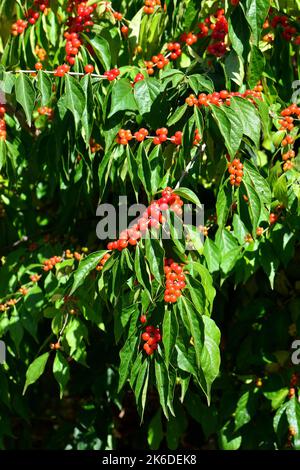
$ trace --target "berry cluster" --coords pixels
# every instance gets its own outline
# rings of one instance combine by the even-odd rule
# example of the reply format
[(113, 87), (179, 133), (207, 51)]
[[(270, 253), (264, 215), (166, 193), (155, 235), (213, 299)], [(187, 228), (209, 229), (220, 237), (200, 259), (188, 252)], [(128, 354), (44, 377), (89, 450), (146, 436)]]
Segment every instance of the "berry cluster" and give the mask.
[(70, 68), (67, 64), (62, 64), (64, 65), (59, 65), (55, 71), (54, 70), (54, 75), (58, 77), (62, 77), (66, 75), (65, 74), (69, 72)]
[(269, 24), (269, 21), (266, 26), (275, 29), (280, 29), (282, 32), (282, 38), (289, 42), (294, 41), (298, 46), (300, 43), (300, 37), (298, 34), (297, 28), (291, 25), (287, 16), (283, 15), (274, 15)]
[(161, 5), (161, 1), (159, 0), (145, 0), (144, 4), (144, 8), (143, 9), (144, 13), (149, 14), (155, 13), (154, 12), (154, 10), (156, 5), (160, 6)]
[(86, 64), (84, 68), (85, 72), (85, 73), (90, 74), (94, 72), (94, 66), (91, 64), (87, 64), (87, 66)]
[(240, 159), (235, 158), (232, 162), (228, 162), (228, 171), (230, 175), (230, 184), (233, 186), (239, 187), (242, 181), (243, 175), (243, 165), (240, 161)]
[(170, 57), (171, 60), (175, 60), (179, 57), (181, 56), (182, 52), (180, 43), (176, 42), (174, 43), (170, 42), (172, 43), (168, 43), (167, 48), (170, 52), (171, 52)]
[(165, 221), (163, 214), (164, 211), (171, 210), (178, 216), (182, 216), (182, 208), (183, 202), (179, 196), (173, 193), (172, 188), (167, 187), (162, 192), (162, 196), (159, 200), (154, 200), (142, 215), (137, 224), (121, 232), (118, 240), (108, 243), (107, 248), (109, 250), (116, 250), (121, 251), (129, 246), (127, 245), (135, 246), (142, 236), (144, 234), (150, 229), (159, 229), (161, 224)]
[(32, 8), (29, 8), (25, 15), (26, 19), (26, 20), (23, 19), (19, 19), (12, 25), (11, 30), (11, 34), (15, 36), (22, 34), (29, 24), (34, 25), (38, 19), (40, 15), (40, 12), (45, 12), (45, 14), (47, 10), (46, 10), (49, 5), (49, 0), (34, 0), (34, 2)]
[(129, 29), (126, 25), (122, 25), (121, 28), (121, 32), (125, 38), (126, 37), (128, 36)]
[(124, 18), (123, 17), (122, 13), (115, 11), (113, 13), (114, 18), (118, 21), (120, 21)]
[(145, 79), (144, 75), (142, 73), (138, 73), (135, 77), (134, 80), (134, 84)]
[(153, 75), (154, 73), (154, 67), (157, 67), (158, 69), (162, 69), (169, 63), (169, 59), (162, 54), (160, 52), (160, 54), (153, 56), (152, 57), (151, 61), (146, 61), (144, 62), (147, 69), (148, 76), (149, 75)]
[(205, 38), (209, 35), (209, 31), (212, 31), (210, 36), (211, 40), (207, 48), (207, 52), (212, 55), (219, 57), (223, 56), (226, 52), (225, 38), (228, 33), (228, 23), (224, 15), (224, 9), (218, 9), (215, 14), (207, 17), (204, 21), (199, 23), (198, 26), (199, 31), (197, 34), (189, 33), (185, 33), (181, 36), (181, 40), (185, 42), (187, 45), (191, 45), (195, 43), (199, 39)]
[(197, 128), (194, 133), (194, 138), (193, 145), (197, 146), (197, 144), (198, 146), (201, 140), (201, 135), (200, 137), (199, 131)]
[(28, 24), (27, 21), (20, 19), (19, 19), (14, 23), (12, 25), (11, 29), (11, 33), (14, 37), (23, 33), (27, 27)]
[(141, 334), (143, 335), (141, 337), (144, 342), (145, 340), (145, 344), (143, 345), (143, 349), (144, 349), (147, 355), (152, 355), (157, 348), (157, 344), (162, 340), (159, 328), (155, 328), (154, 326), (150, 325), (145, 327), (145, 332)]
[(237, 92), (230, 92), (226, 90), (223, 90), (219, 92), (214, 92), (210, 94), (203, 93), (199, 94), (198, 99), (193, 94), (189, 95), (186, 99), (186, 103), (190, 106), (201, 106), (208, 107), (211, 103), (217, 106), (226, 105), (230, 106), (231, 98), (236, 97), (244, 98), (254, 103), (254, 98), (261, 99), (262, 85), (258, 84), (253, 90), (247, 90), (243, 93)]
[(142, 128), (135, 132), (133, 136), (130, 130), (120, 129), (116, 138), (116, 143), (123, 145), (127, 145), (130, 140), (135, 139), (139, 142), (144, 141), (146, 137), (152, 139), (154, 145), (159, 145), (164, 142), (169, 141), (175, 145), (181, 145), (182, 141), (182, 131), (176, 131), (174, 135), (168, 138), (168, 128), (160, 128), (155, 131), (156, 136), (149, 136), (149, 132), (146, 128)]
[(4, 303), (1, 303), (0, 306), (0, 312), (4, 312), (8, 310), (9, 310), (9, 308), (17, 304), (18, 300), (12, 298), (8, 300)]
[(95, 153), (99, 151), (102, 148), (100, 144), (96, 142), (94, 138), (91, 138), (89, 144), (90, 142), (90, 149), (91, 153)]
[(195, 43), (197, 42), (197, 36), (191, 32), (187, 33), (183, 33), (180, 37), (180, 40), (190, 46)]
[(62, 258), (58, 256), (54, 256), (44, 261), (43, 264), (44, 265), (43, 268), (44, 271), (48, 271), (52, 270), (54, 266), (62, 261)]
[(30, 276), (30, 280), (34, 283), (36, 283), (40, 280), (41, 276), (41, 275), (34, 274)]
[(116, 141), (118, 144), (127, 145), (129, 141), (131, 141), (133, 138), (131, 131), (129, 130), (120, 129), (116, 138)]
[(69, 33), (71, 32), (66, 32), (65, 31), (64, 36), (66, 39), (66, 44), (65, 48), (66, 52), (66, 58), (67, 62), (71, 65), (75, 65), (75, 57), (78, 55), (80, 47), (81, 47), (82, 43), (81, 39), (79, 38), (79, 34), (75, 32)]
[[(68, 259), (73, 259), (73, 258), (78, 261), (80, 261), (82, 259), (82, 255), (76, 251), (72, 253), (70, 249), (67, 249), (65, 252), (65, 258)], [(82, 250), (83, 252), (83, 249)]]
[(177, 263), (174, 262), (173, 259), (165, 259), (164, 266), (164, 270), (166, 277), (166, 289), (164, 295), (164, 301), (167, 303), (176, 303), (178, 299), (182, 294), (181, 292), (186, 286), (185, 279), (185, 275), (183, 271), (183, 267)]
[(120, 74), (120, 73), (119, 69), (115, 68), (114, 69), (104, 72), (104, 76), (110, 81), (112, 81), (116, 79)]
[(89, 3), (88, 0), (69, 0), (67, 8), (67, 11), (70, 15), (67, 21), (68, 32), (73, 33), (80, 33), (84, 31), (89, 32), (94, 23), (92, 19), (92, 15), (94, 11), (97, 7), (97, 2), (90, 5), (86, 5)]
[(2, 104), (0, 104), (0, 140), (4, 140), (5, 141), (7, 136), (6, 127), (5, 117), (6, 109), (4, 105)]
[(167, 141), (168, 137), (167, 138), (168, 133), (168, 129), (166, 128), (160, 128), (155, 131), (156, 135), (153, 139), (153, 144), (155, 145), (159, 145), (162, 143)]
[[(281, 115), (282, 119), (279, 120), (280, 130), (284, 130), (287, 132), (293, 131), (294, 127), (294, 122), (295, 118), (299, 118), (300, 114), (300, 108), (296, 104), (292, 104), (286, 108), (281, 111)], [(282, 157), (283, 162), (284, 162), (283, 166), (283, 170), (287, 171), (293, 168), (294, 165), (293, 160), (295, 157), (295, 151), (290, 147), (295, 143), (295, 139), (291, 134), (287, 134), (283, 140), (282, 139), (281, 146), (284, 148), (288, 147), (288, 150), (286, 151), (283, 150)]]
[(53, 119), (53, 115), (54, 115), (53, 109), (45, 106), (37, 108), (37, 112), (41, 115), (44, 115), (48, 117), (49, 119)]
[(23, 286), (19, 288), (19, 294), (20, 292), (23, 296), (27, 295), (27, 294), (29, 291), (30, 290)]
[(97, 271), (101, 271), (103, 268), (105, 264), (110, 257), (111, 255), (108, 253), (106, 253), (100, 260), (97, 266), (96, 265), (96, 269)]
[(141, 142), (145, 140), (145, 139), (149, 134), (148, 130), (144, 128), (142, 128), (138, 130), (140, 131), (135, 132), (134, 135), (135, 139), (139, 142)]
[(42, 48), (37, 45), (36, 45), (35, 49), (35, 53), (40, 61), (44, 61), (46, 59), (47, 55), (46, 50)]
[(296, 387), (298, 385), (299, 379), (299, 375), (298, 373), (294, 373), (291, 375), (290, 382), (290, 386), (292, 387)]
[(270, 213), (269, 217), (269, 221), (270, 225), (274, 225), (277, 222), (278, 218), (278, 214), (271, 212), (273, 213)]

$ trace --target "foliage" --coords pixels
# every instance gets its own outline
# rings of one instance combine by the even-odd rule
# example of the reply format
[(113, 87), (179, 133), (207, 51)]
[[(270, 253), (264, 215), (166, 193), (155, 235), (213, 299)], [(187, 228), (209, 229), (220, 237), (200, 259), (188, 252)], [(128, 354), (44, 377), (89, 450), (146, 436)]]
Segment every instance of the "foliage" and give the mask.
[[(298, 134), (300, 110), (297, 106), (300, 44), (299, 2), (252, 0), (218, 2), (214, 0), (116, 1), (24, 1), (0, 0), (1, 61), (0, 148), (0, 336), (7, 346), (7, 362), (0, 366), (0, 448), (50, 448), (87, 449), (183, 447), (233, 449), (300, 449), (300, 410), (297, 367), (291, 363), (292, 341), (299, 336), (300, 175)], [(110, 242), (96, 238), (97, 206), (103, 202), (118, 206), (118, 196), (127, 195), (129, 205), (142, 201), (149, 210), (133, 229), (110, 236)], [(185, 224), (184, 237), (176, 237), (183, 203), (204, 208), (204, 223)], [(161, 228), (170, 230), (170, 239), (163, 239)], [(153, 237), (141, 237), (150, 227)]]

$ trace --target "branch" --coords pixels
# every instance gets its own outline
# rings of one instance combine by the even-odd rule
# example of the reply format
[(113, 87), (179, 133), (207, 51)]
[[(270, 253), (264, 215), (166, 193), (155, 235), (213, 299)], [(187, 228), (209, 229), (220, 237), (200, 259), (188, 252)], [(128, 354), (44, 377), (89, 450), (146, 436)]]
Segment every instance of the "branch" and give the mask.
[(182, 174), (175, 187), (175, 189), (177, 189), (179, 188), (181, 183), (185, 176), (187, 176), (189, 172), (193, 166), (195, 162), (200, 155), (202, 156), (204, 154), (206, 146), (206, 144), (203, 144), (201, 147), (199, 146), (195, 155), (192, 159), (188, 164)]
[[(20, 73), (30, 74), (34, 73), (35, 74), (39, 71), (35, 70), (16, 70), (14, 71), (6, 71), (6, 73), (13, 73), (15, 74)], [(87, 75), (86, 73), (72, 72), (66, 72), (66, 74), (77, 76), (83, 76)], [(108, 78), (104, 75), (100, 75), (91, 73), (92, 74), (88, 74), (92, 77), (106, 79)], [(43, 72), (49, 74), (55, 74), (55, 70), (49, 71), (51, 70), (40, 70)]]

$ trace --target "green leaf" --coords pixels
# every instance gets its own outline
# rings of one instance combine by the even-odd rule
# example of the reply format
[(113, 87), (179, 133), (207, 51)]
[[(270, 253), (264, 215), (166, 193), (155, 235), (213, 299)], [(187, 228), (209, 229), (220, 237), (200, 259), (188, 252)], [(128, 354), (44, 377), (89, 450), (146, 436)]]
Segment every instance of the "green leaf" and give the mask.
[(72, 295), (84, 281), (85, 279), (92, 270), (95, 269), (101, 259), (108, 251), (106, 250), (102, 250), (97, 252), (96, 252), (89, 255), (81, 261), (80, 262), (78, 267), (74, 274), (74, 278), (73, 285), (71, 290), (70, 295)]
[(236, 114), (239, 118), (242, 124), (243, 128), (243, 134), (251, 139), (258, 148), (259, 146), (261, 131), (261, 123), (259, 115), (257, 110), (253, 104), (246, 99), (237, 97), (233, 97), (231, 101), (230, 107)]
[(205, 299), (204, 290), (200, 282), (195, 279), (191, 276), (187, 276), (186, 279), (187, 284), (191, 298), (193, 304), (198, 313), (203, 314), (205, 313)]
[(243, 180), (250, 184), (250, 180), (253, 186), (254, 186), (257, 193), (262, 203), (269, 205), (271, 202), (272, 195), (271, 194), (271, 190), (267, 180), (261, 175), (256, 167), (248, 160), (244, 160), (244, 176)]
[(234, 427), (232, 422), (227, 422), (221, 429), (219, 432), (219, 445), (222, 450), (236, 450), (240, 448), (242, 441), (242, 436), (236, 433), (234, 433)]
[(188, 75), (187, 77), (189, 85), (196, 94), (198, 94), (201, 92), (205, 92), (212, 93), (214, 89), (213, 84), (213, 82), (207, 77), (203, 75), (198, 74)]
[(241, 141), (243, 133), (243, 128), (241, 125), (240, 117), (232, 110), (228, 107), (220, 108), (214, 105), (211, 105), (212, 113), (215, 120), (218, 126), (223, 137), (228, 151), (231, 157), (234, 158), (236, 153), (239, 148)]
[(155, 450), (159, 449), (162, 440), (164, 436), (162, 425), (161, 413), (161, 409), (158, 409), (154, 416), (149, 423), (147, 441), (148, 439), (148, 444), (151, 450)]
[(141, 115), (143, 115), (150, 112), (152, 107), (153, 103), (159, 95), (161, 90), (160, 89), (160, 83), (158, 79), (152, 78), (146, 78), (138, 82), (134, 86), (134, 94), (135, 100), (137, 104), (138, 109)]
[(119, 380), (118, 391), (122, 389), (131, 372), (133, 358), (136, 353), (137, 349), (137, 344), (139, 339), (137, 334), (134, 331), (131, 336), (129, 336), (120, 352)]
[(146, 258), (150, 268), (151, 273), (153, 274), (157, 281), (161, 284), (164, 278), (164, 259), (165, 253), (163, 248), (158, 240), (151, 238), (145, 238), (145, 246)]
[(263, 25), (264, 22), (268, 14), (270, 6), (270, 2), (263, 0), (246, 0), (246, 9), (245, 16), (251, 28), (254, 41), (255, 44), (258, 45)]
[(249, 64), (247, 71), (247, 80), (251, 89), (255, 87), (258, 82), (261, 78), (264, 70), (266, 62), (265, 58), (263, 54), (258, 47), (254, 45), (251, 50), (251, 52)]
[(30, 365), (27, 370), (26, 375), (26, 380), (23, 392), (23, 396), (24, 395), (28, 387), (36, 382), (44, 372), (48, 358), (49, 358), (50, 352), (47, 352), (42, 355), (36, 358)]
[(73, 315), (69, 320), (65, 329), (65, 338), (70, 348), (69, 354), (78, 362), (85, 364), (86, 352), (84, 339), (86, 339), (88, 335), (87, 328), (83, 321)]
[(92, 132), (94, 119), (93, 116), (93, 110), (94, 104), (93, 95), (93, 91), (90, 74), (86, 74), (81, 81), (82, 88), (85, 94), (85, 105), (84, 110), (82, 116), (82, 125), (85, 133), (85, 137), (86, 143), (90, 143), (89, 142)]
[(7, 153), (6, 142), (2, 139), (0, 139), (0, 172), (3, 167), (4, 169), (4, 167), (6, 163), (6, 157)]
[(274, 287), (274, 282), (277, 269), (279, 265), (279, 261), (277, 257), (273, 247), (270, 241), (266, 240), (265, 242), (260, 244), (260, 258), (259, 256), (260, 263), (264, 271), (268, 277), (272, 290)]
[(243, 183), (245, 187), (247, 196), (249, 202), (248, 207), (251, 220), (253, 229), (253, 236), (256, 232), (256, 228), (258, 227), (260, 219), (262, 207), (261, 201), (255, 187), (251, 185), (253, 184), (244, 176)]
[(112, 87), (111, 108), (110, 113), (108, 117), (113, 116), (116, 112), (121, 111), (129, 110), (134, 112), (137, 108), (136, 102), (134, 98), (133, 89), (129, 80), (124, 77), (113, 84)]
[(248, 233), (248, 231), (244, 224), (241, 220), (238, 214), (235, 213), (233, 217), (233, 223), (234, 235), (237, 239), (239, 241), (240, 245), (244, 245), (245, 243), (245, 238)]
[(199, 370), (201, 366), (201, 354), (204, 342), (204, 327), (203, 320), (200, 313), (196, 312), (192, 304), (185, 297), (181, 297), (178, 303), (180, 313), (184, 324), (193, 338), (193, 342), (196, 356), (196, 360)]
[(195, 193), (191, 190), (187, 188), (183, 188), (181, 187), (179, 188), (174, 190), (174, 193), (187, 200), (192, 202), (199, 208), (203, 207), (202, 206), (199, 199)]
[(214, 300), (216, 293), (216, 291), (213, 285), (213, 279), (206, 267), (201, 264), (198, 262), (193, 262), (192, 265), (192, 269), (197, 272), (200, 276), (201, 278), (201, 282), (205, 292), (205, 300), (208, 313), (209, 312), (211, 312)]
[(168, 389), (169, 385), (169, 381), (168, 372), (164, 362), (160, 355), (155, 357), (155, 370), (156, 384), (158, 392), (160, 399), (160, 404), (167, 419), (168, 419), (169, 415), (167, 407)]
[(108, 41), (102, 37), (98, 35), (91, 38), (87, 35), (84, 34), (83, 36), (88, 43), (92, 46), (97, 56), (105, 70), (109, 70), (111, 66), (111, 56), (110, 47)]
[(167, 122), (167, 126), (171, 126), (175, 124), (185, 115), (187, 108), (187, 104), (184, 104), (176, 109), (175, 111), (170, 117)]
[(68, 74), (66, 74), (65, 79), (66, 90), (65, 93), (65, 99), (64, 103), (67, 108), (73, 114), (76, 126), (77, 126), (83, 114), (85, 107), (85, 101), (86, 101), (84, 92), (79, 82), (75, 78)]
[(220, 260), (220, 253), (218, 248), (214, 241), (207, 237), (204, 244), (204, 255), (207, 265), (209, 272), (211, 273), (215, 272), (219, 270)]
[(286, 178), (285, 174), (282, 174), (276, 181), (273, 189), (275, 198), (286, 207), (288, 207), (288, 190)]
[(151, 297), (151, 286), (149, 274), (145, 260), (144, 256), (143, 255), (140, 250), (139, 246), (137, 245), (136, 247), (134, 265), (135, 273), (138, 281), (148, 292)]
[(253, 395), (254, 394), (249, 391), (247, 391), (240, 397), (237, 403), (237, 405), (235, 413), (235, 431), (239, 430), (240, 428), (246, 424), (251, 421), (253, 411)]
[(134, 389), (135, 396), (137, 405), (139, 403), (140, 395), (142, 391), (148, 371), (149, 367), (149, 362), (145, 358), (141, 365), (138, 372), (136, 382)]
[(60, 388), (60, 398), (62, 398), (66, 385), (68, 382), (70, 377), (69, 366), (68, 362), (64, 356), (61, 351), (57, 351), (56, 354), (53, 364), (53, 372), (54, 376), (58, 383)]
[(35, 90), (31, 80), (25, 73), (21, 73), (17, 76), (15, 85), (16, 99), (19, 104), (23, 107), (26, 117), (28, 124), (31, 125), (32, 119), (32, 113), (34, 108), (35, 102)]
[(207, 389), (207, 393), (208, 403), (210, 403), (210, 394), (211, 386), (213, 382), (219, 374), (220, 364), (220, 352), (219, 348), (220, 338), (221, 337), (219, 328), (218, 328), (213, 320), (207, 316), (203, 316), (202, 319), (204, 323), (204, 344), (201, 353), (201, 368), (203, 372), (206, 383)]
[(295, 394), (289, 401), (286, 410), (286, 414), (288, 422), (290, 428), (292, 428), (295, 434), (293, 437), (295, 450), (300, 450), (300, 404)]
[(38, 71), (37, 78), (37, 86), (40, 93), (41, 105), (44, 106), (48, 104), (51, 98), (52, 92), (52, 84), (51, 80), (47, 74), (48, 73), (46, 73), (42, 71)]
[(167, 308), (164, 313), (163, 322), (163, 326), (162, 335), (165, 354), (165, 360), (167, 369), (169, 367), (170, 359), (175, 346), (178, 332), (178, 323), (176, 313), (173, 309)]
[(231, 194), (227, 186), (222, 186), (219, 190), (218, 192), (216, 206), (217, 220), (219, 227), (224, 227), (227, 221), (232, 202), (232, 199)]

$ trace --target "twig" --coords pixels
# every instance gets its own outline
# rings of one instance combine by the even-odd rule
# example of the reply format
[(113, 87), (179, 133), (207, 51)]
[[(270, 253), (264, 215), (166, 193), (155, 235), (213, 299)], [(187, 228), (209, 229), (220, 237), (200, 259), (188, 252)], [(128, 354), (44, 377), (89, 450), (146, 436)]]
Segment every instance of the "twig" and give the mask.
[(57, 342), (60, 343), (61, 338), (65, 329), (66, 328), (69, 316), (69, 313), (67, 313), (65, 319), (64, 323), (61, 330), (60, 330)]
[[(37, 70), (17, 70), (15, 71), (6, 71), (6, 73), (29, 73), (27, 74), (37, 73)], [(83, 76), (87, 75), (86, 73), (72, 72), (66, 72), (66, 74), (77, 76)], [(105, 75), (101, 75), (90, 73), (92, 74), (88, 74), (93, 77), (98, 78), (106, 79), (107, 78)], [(46, 70), (42, 70), (42, 72), (49, 74), (53, 74), (56, 72), (54, 71)]]
[(197, 158), (205, 152), (206, 144), (201, 145), (203, 146), (199, 146), (197, 151), (195, 155), (192, 159), (188, 164), (182, 174), (175, 187), (175, 189), (177, 189), (179, 188), (181, 183), (184, 178), (189, 172), (193, 166)]

